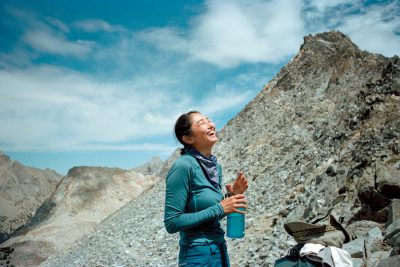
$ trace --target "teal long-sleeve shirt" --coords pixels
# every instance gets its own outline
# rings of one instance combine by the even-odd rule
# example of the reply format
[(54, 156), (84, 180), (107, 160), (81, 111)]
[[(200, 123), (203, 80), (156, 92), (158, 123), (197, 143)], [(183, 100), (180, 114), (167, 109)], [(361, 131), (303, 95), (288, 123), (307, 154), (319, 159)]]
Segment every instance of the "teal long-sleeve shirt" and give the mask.
[[(225, 233), (221, 227), (219, 220), (224, 217), (224, 211), (220, 201), (224, 198), (221, 190), (214, 187), (207, 178), (196, 159), (190, 155), (184, 154), (173, 165), (167, 174), (166, 185), (164, 224), (168, 233), (180, 232), (180, 245), (186, 246), (207, 244), (211, 242), (219, 243), (224, 242), (224, 235)], [(220, 177), (220, 183), (222, 180), (222, 174), (220, 166), (218, 166)]]

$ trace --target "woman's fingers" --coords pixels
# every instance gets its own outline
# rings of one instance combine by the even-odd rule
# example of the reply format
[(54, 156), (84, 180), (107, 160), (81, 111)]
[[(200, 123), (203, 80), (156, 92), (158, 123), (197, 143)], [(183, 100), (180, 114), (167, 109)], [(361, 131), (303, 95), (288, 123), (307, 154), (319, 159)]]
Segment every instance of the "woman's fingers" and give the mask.
[(238, 181), (243, 180), (244, 176), (243, 170), (242, 172), (241, 170), (238, 174), (237, 179)]
[(245, 214), (245, 211), (236, 209), (235, 208), (234, 212), (242, 214)]
[(227, 185), (226, 183), (226, 188), (227, 192), (228, 192), (232, 193), (233, 191), (232, 184), (228, 183)]
[(247, 207), (246, 204), (247, 200), (245, 199), (244, 195), (238, 194), (240, 195), (235, 195), (233, 206), (236, 208), (238, 207), (242, 207), (246, 208)]
[(224, 209), (225, 214), (228, 214), (234, 212), (238, 212), (244, 214), (244, 211), (239, 210), (239, 208), (245, 208), (246, 210), (247, 206), (246, 203), (247, 201), (244, 195), (242, 194), (236, 194), (221, 201), (221, 203)]
[(248, 183), (246, 178), (243, 172), (244, 171), (239, 171), (238, 175), (236, 179), (232, 185), (232, 189), (234, 193), (243, 193), (248, 187)]

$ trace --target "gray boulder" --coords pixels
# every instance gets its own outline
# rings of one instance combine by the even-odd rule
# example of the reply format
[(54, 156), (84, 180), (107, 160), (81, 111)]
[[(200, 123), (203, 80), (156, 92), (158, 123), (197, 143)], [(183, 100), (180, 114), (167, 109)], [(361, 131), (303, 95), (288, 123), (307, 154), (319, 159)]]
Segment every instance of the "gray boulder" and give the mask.
[(400, 233), (395, 234), (397, 235), (391, 236), (393, 237), (389, 239), (389, 243), (393, 248), (392, 252), (390, 256), (399, 255), (400, 253)]
[(343, 249), (349, 252), (352, 258), (364, 258), (366, 257), (365, 253), (364, 242), (365, 244), (365, 239), (363, 238), (358, 238), (356, 239), (343, 245)]
[(363, 259), (357, 258), (352, 258), (353, 267), (364, 267), (365, 265), (365, 261)]
[(386, 239), (390, 239), (393, 236), (400, 232), (400, 219), (398, 220), (397, 220), (391, 224), (386, 228), (386, 233), (385, 237)]
[[(377, 251), (373, 253), (368, 260), (366, 267), (377, 267), (380, 262), (388, 258), (390, 254), (390, 251)], [(390, 266), (393, 267), (395, 266)]]
[(395, 256), (384, 259), (377, 264), (377, 267), (395, 267), (400, 266), (400, 255), (396, 255), (398, 256)]
[(384, 162), (380, 161), (377, 163), (376, 170), (376, 182), (377, 188), (380, 193), (386, 197), (391, 199), (400, 197), (400, 170), (398, 167), (397, 160), (389, 160)]
[(396, 221), (396, 220), (400, 220), (400, 199), (393, 199), (392, 202), (388, 208), (389, 211), (388, 216), (387, 225), (389, 225)]
[(365, 236), (365, 245), (366, 255), (368, 259), (371, 259), (373, 253), (378, 252), (382, 249), (383, 238), (381, 230), (377, 227), (376, 227), (368, 231), (368, 232)]

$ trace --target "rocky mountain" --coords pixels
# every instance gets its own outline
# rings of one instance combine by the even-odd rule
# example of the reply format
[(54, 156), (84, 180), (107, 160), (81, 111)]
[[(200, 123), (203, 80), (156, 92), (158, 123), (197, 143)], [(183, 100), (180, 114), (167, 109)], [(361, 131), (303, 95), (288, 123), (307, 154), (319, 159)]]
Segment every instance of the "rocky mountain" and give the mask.
[(164, 165), (164, 163), (159, 157), (155, 156), (148, 162), (138, 167), (136, 167), (130, 170), (137, 172), (147, 175), (159, 175)]
[[(147, 191), (142, 193), (138, 198), (130, 202), (103, 221), (96, 229), (93, 233), (77, 241), (75, 245), (59, 255), (55, 254), (51, 256), (39, 266), (176, 266), (176, 254), (178, 250), (178, 235), (169, 235), (165, 230), (163, 224), (163, 215), (165, 191), (165, 186), (164, 179), (162, 179)], [(180, 155), (178, 149), (165, 162), (161, 172), (160, 177), (164, 177), (173, 163)]]
[[(238, 170), (243, 170), (251, 180), (249, 193), (250, 207), (247, 217), (248, 236), (244, 241), (230, 242), (233, 260), (238, 266), (264, 264), (271, 264), (293, 244), (293, 240), (284, 232), (283, 224), (288, 221), (310, 221), (332, 213), (351, 229), (361, 221), (367, 225), (365, 231), (376, 226), (385, 231), (385, 223), (392, 224), (394, 219), (388, 218), (389, 204), (396, 198), (400, 198), (400, 107), (400, 61), (398, 57), (388, 58), (362, 51), (345, 36), (337, 31), (306, 37), (299, 52), (265, 87), (259, 95), (222, 129), (216, 152), (225, 170), (225, 177), (233, 177)], [(356, 262), (361, 266), (378, 254), (386, 258), (390, 253), (389, 248), (385, 251), (365, 249), (370, 255), (358, 256)], [(361, 239), (364, 233), (358, 231), (358, 235)], [(381, 234), (379, 242), (384, 241)]]
[(117, 210), (152, 186), (159, 180), (159, 176), (146, 175), (133, 171), (128, 171), (116, 168), (90, 167), (73, 167), (61, 181), (52, 196), (46, 200), (26, 226), (20, 230), (18, 235), (1, 244), (2, 247), (12, 247), (14, 251), (10, 262), (16, 266), (37, 266), (49, 256), (63, 251), (75, 243), (75, 241), (92, 232), (96, 225)]
[(62, 176), (54, 171), (49, 169), (42, 170), (37, 168), (27, 167), (12, 159), (0, 151), (0, 243), (9, 238), (12, 233), (27, 222), (35, 213), (38, 208), (50, 195), (56, 187)]
[[(242, 239), (227, 239), (232, 266), (272, 266), (276, 259), (286, 254), (287, 250), (297, 243), (284, 231), (283, 224), (293, 220), (311, 221), (332, 214), (344, 225), (355, 239), (344, 247), (352, 256), (354, 266), (394, 266), (399, 262), (400, 244), (400, 108), (400, 61), (398, 57), (388, 58), (360, 50), (350, 39), (339, 32), (334, 31), (305, 37), (299, 52), (236, 117), (231, 120), (219, 133), (220, 141), (214, 151), (223, 167), (225, 181), (233, 180), (240, 169), (248, 176), (250, 186), (247, 195), (249, 206), (246, 216), (246, 236)], [(159, 183), (109, 217), (90, 235), (80, 240), (77, 245), (45, 261), (41, 266), (177, 266), (178, 235), (168, 235), (163, 227), (164, 181)], [(165, 171), (171, 163), (172, 159), (164, 167)]]

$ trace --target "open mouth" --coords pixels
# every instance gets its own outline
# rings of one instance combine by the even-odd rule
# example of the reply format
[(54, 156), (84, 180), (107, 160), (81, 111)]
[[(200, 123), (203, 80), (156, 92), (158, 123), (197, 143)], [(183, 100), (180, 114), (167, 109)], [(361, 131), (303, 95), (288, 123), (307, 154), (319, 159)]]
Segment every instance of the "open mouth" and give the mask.
[(211, 131), (207, 133), (207, 135), (212, 137), (215, 136), (216, 136), (216, 135), (215, 131)]

